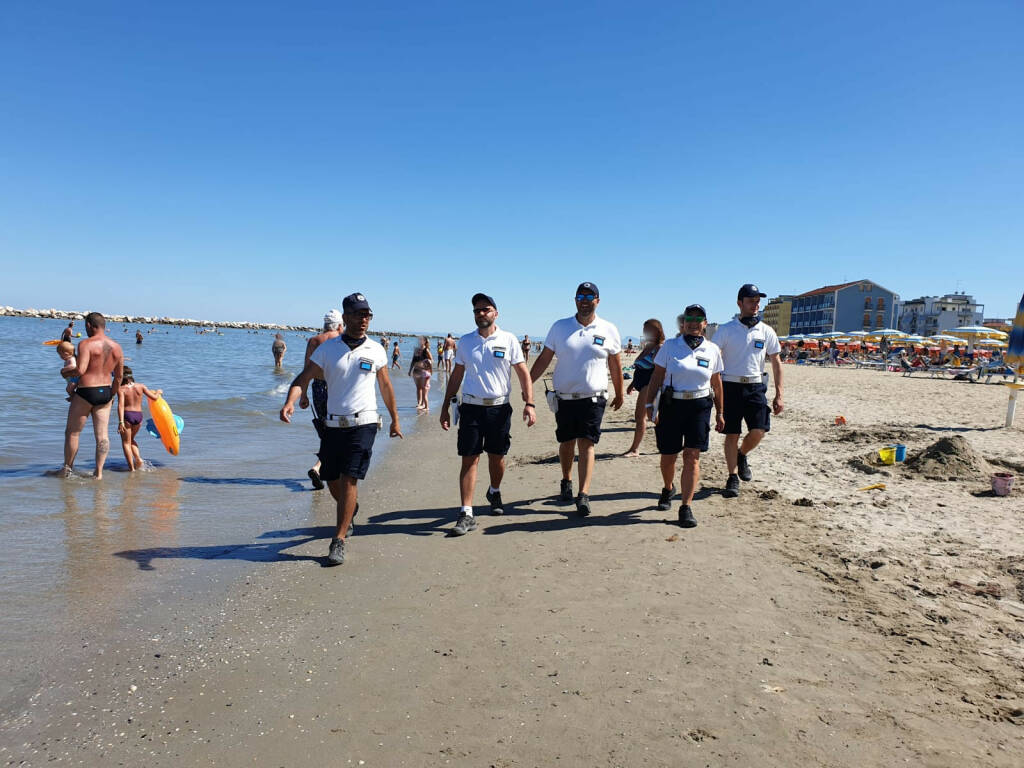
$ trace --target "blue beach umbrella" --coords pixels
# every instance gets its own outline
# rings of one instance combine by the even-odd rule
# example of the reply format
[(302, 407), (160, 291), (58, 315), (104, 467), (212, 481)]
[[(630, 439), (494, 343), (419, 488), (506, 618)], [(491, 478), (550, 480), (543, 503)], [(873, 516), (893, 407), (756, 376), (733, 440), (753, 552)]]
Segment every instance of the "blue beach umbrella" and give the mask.
[(1008, 349), (1005, 356), (1005, 360), (1008, 365), (1024, 368), (1024, 296), (1023, 294), (1017, 309), (1013, 327), (1010, 334)]

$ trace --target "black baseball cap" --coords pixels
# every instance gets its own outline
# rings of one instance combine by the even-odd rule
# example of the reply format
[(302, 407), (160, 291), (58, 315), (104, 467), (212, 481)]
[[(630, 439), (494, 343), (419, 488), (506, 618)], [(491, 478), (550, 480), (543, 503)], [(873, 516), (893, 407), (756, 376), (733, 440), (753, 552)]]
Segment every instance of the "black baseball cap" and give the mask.
[(344, 297), (342, 301), (343, 312), (347, 314), (361, 310), (370, 310), (370, 306), (364, 295), (357, 292)]
[(475, 306), (479, 302), (483, 302), (497, 310), (497, 304), (492, 297), (484, 293), (479, 292), (474, 294), (471, 300), (471, 304)]
[(744, 284), (739, 289), (737, 298), (740, 299), (751, 297), (759, 297), (763, 298), (768, 297), (766, 293), (761, 292), (757, 285), (753, 284)]
[(691, 304), (686, 307), (682, 315), (683, 316), (692, 316), (699, 314), (704, 317), (705, 321), (707, 318), (707, 313), (704, 307), (699, 304)]
[(593, 294), (596, 298), (600, 298), (598, 287), (594, 284), (590, 282), (583, 282), (577, 287), (576, 292), (577, 295), (582, 294)]

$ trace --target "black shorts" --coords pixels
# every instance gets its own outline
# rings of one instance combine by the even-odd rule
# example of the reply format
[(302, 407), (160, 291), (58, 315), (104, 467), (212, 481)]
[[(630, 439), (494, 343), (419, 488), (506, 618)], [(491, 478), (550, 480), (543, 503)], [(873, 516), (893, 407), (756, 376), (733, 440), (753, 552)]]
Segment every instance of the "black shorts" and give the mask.
[(342, 474), (359, 480), (365, 478), (369, 465), (378, 427), (376, 423), (349, 428), (325, 428), (318, 456), (321, 462), (320, 477), (325, 481), (337, 480)]
[(770, 409), (766, 400), (767, 384), (763, 383), (747, 384), (736, 382), (723, 381), (724, 398), (723, 413), (725, 424), (725, 434), (741, 434), (741, 423), (745, 421), (748, 430), (759, 430), (770, 431)]
[(663, 399), (660, 405), (658, 423), (655, 429), (657, 449), (661, 455), (674, 455), (680, 453), (684, 448), (695, 449), (705, 452), (709, 449), (710, 419), (714, 399), (710, 396), (692, 400)]
[(602, 421), (607, 399), (603, 397), (594, 397), (576, 400), (558, 400), (558, 409), (556, 415), (556, 440), (561, 443), (581, 438), (586, 439), (596, 444), (600, 439)]
[(510, 431), (513, 409), (511, 404), (507, 403), (501, 405), (489, 406), (465, 403), (459, 406), (459, 422), (457, 442), (458, 456), (476, 456), (483, 452), (496, 455), (507, 455), (510, 445)]
[(320, 438), (323, 439), (324, 433), (326, 429), (325, 422), (327, 414), (327, 406), (328, 394), (327, 385), (324, 380), (317, 379), (313, 379), (311, 386), (311, 402), (313, 414), (313, 424)]

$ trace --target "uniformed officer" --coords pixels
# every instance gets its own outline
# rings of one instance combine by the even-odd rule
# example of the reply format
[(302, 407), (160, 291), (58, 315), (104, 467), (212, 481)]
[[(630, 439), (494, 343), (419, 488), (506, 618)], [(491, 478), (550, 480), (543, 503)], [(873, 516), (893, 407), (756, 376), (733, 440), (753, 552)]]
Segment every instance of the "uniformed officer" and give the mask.
[[(739, 314), (731, 321), (721, 326), (713, 338), (720, 349), (724, 364), (722, 376), (724, 393), (725, 455), (729, 474), (723, 496), (734, 497), (739, 495), (740, 480), (749, 481), (752, 477), (747, 457), (770, 429), (770, 413), (777, 415), (783, 411), (783, 388), (782, 367), (779, 357), (780, 345), (775, 331), (761, 320), (758, 314), (760, 299), (766, 297), (755, 284), (744, 284), (738, 291)], [(771, 362), (775, 393), (770, 410), (766, 398), (767, 388), (765, 366), (766, 357)], [(740, 445), (741, 423), (746, 421), (747, 433)]]
[(345, 561), (345, 540), (358, 506), (357, 482), (366, 476), (379, 423), (374, 381), (378, 387), (391, 419), (390, 436), (402, 438), (384, 347), (365, 336), (373, 315), (366, 298), (359, 292), (343, 298), (344, 332), (339, 336), (326, 340), (313, 351), (303, 370), (290, 386), (286, 401), (280, 412), (280, 419), (288, 424), (294, 412), (294, 405), (313, 378), (326, 380), (328, 395), (325, 428), (318, 456), (321, 461), (320, 477), (325, 481), (337, 505), (337, 527), (329, 549), (327, 564), (340, 565)]
[(723, 398), (721, 375), (723, 364), (719, 347), (703, 337), (707, 322), (705, 308), (699, 304), (690, 304), (679, 318), (681, 335), (666, 341), (654, 358), (654, 371), (647, 389), (647, 409), (653, 409), (656, 400), (660, 399), (658, 422), (655, 430), (663, 484), (658, 503), (658, 510), (669, 510), (674, 489), (673, 482), (678, 454), (683, 452), (683, 466), (680, 477), (681, 504), (678, 517), (680, 526), (690, 528), (696, 526), (691, 507), (699, 476), (699, 457), (709, 449), (710, 421), (712, 405), (715, 411), (715, 429), (720, 432), (726, 427), (722, 414)]
[(600, 439), (602, 418), (606, 407), (609, 370), (615, 395), (611, 403), (612, 410), (618, 410), (623, 402), (623, 387), (620, 334), (613, 324), (597, 316), (596, 311), (600, 298), (598, 287), (589, 281), (578, 285), (575, 296), (577, 311), (575, 315), (556, 321), (548, 332), (543, 349), (531, 369), (531, 378), (535, 382), (542, 376), (553, 357), (558, 357), (552, 379), (557, 399), (556, 430), (562, 474), (560, 500), (567, 502), (572, 501), (571, 469), (577, 450), (579, 459), (579, 494), (576, 499), (577, 512), (582, 516), (590, 515), (589, 489), (594, 463), (594, 448)]
[(457, 450), (462, 459), (459, 480), (462, 508), (450, 535), (460, 536), (475, 529), (477, 525), (473, 512), (473, 497), (480, 454), (487, 452), (490, 485), (486, 495), (492, 514), (501, 515), (504, 511), (500, 488), (505, 469), (505, 456), (510, 448), (511, 404), (511, 373), (514, 369), (520, 383), (524, 402), (523, 419), (529, 428), (537, 421), (531, 382), (518, 338), (495, 325), (498, 313), (494, 298), (478, 292), (471, 299), (477, 330), (462, 336), (458, 341), (454, 357), (454, 368), (447, 385), (440, 417), (441, 428), (446, 431), (451, 427), (450, 405), (462, 385), (462, 401), (459, 410)]

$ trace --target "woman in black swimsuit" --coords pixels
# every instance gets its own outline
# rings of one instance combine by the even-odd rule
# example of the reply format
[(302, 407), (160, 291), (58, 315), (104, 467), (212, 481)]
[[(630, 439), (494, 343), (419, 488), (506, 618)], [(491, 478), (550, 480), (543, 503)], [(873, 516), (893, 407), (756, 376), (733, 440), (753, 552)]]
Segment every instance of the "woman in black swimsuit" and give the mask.
[(162, 390), (151, 391), (145, 385), (135, 382), (131, 368), (125, 365), (118, 400), (118, 431), (122, 439), (122, 447), (130, 472), (143, 467), (138, 444), (135, 439), (143, 422), (142, 402), (144, 396), (154, 401), (160, 398)]
[(627, 457), (639, 457), (639, 448), (645, 434), (647, 423), (647, 414), (646, 409), (647, 395), (646, 388), (654, 371), (654, 358), (665, 341), (663, 326), (659, 320), (651, 318), (643, 324), (643, 331), (645, 344), (634, 363), (633, 377), (626, 393), (634, 392), (638, 394), (635, 410), (635, 429), (633, 441), (629, 449), (623, 454)]

